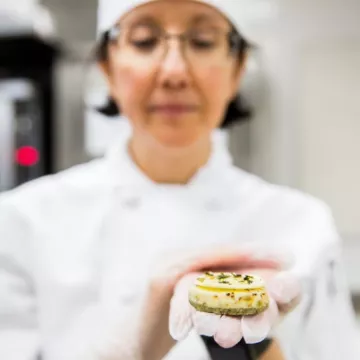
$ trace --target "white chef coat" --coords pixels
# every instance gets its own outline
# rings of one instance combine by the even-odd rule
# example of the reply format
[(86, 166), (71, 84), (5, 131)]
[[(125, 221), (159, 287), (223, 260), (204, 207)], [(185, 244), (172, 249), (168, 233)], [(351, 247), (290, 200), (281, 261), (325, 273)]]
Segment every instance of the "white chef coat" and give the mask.
[[(300, 275), (306, 289), (302, 304), (275, 330), (288, 360), (324, 360), (335, 359), (360, 360), (360, 355), (355, 348), (357, 337), (348, 291), (341, 267), (340, 244), (329, 209), (320, 201), (294, 190), (270, 184), (233, 166), (229, 155), (223, 145), (215, 141), (211, 159), (196, 175), (188, 185), (163, 185), (153, 183), (137, 169), (127, 153), (127, 141), (124, 137), (105, 157), (29, 183), (0, 196), (0, 360), (34, 360), (41, 352), (43, 360), (103, 360), (102, 352), (112, 355), (114, 345), (126, 331), (127, 324), (123, 318), (127, 304), (136, 302), (145, 284), (149, 268), (154, 260), (166, 252), (217, 244), (254, 242), (290, 250), (295, 254), (293, 271)], [(167, 356), (166, 360), (207, 359), (208, 355), (200, 338), (192, 333), (186, 340), (178, 344)]]

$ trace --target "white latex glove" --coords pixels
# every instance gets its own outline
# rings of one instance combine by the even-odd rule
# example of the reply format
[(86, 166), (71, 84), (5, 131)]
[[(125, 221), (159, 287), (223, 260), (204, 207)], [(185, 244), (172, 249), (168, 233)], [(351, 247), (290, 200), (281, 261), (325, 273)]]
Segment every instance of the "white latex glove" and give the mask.
[[(184, 338), (193, 325), (191, 311), (187, 297), (188, 286), (184, 286), (190, 275), (209, 269), (213, 270), (232, 271), (242, 268), (264, 268), (276, 271), (286, 265), (285, 257), (273, 251), (263, 249), (246, 247), (226, 247), (222, 246), (205, 249), (200, 249), (173, 253), (164, 255), (155, 263), (150, 276), (148, 288), (146, 292), (142, 308), (134, 309), (138, 320), (129, 322), (128, 333), (130, 338), (137, 339), (137, 353), (146, 354), (146, 359), (162, 359), (174, 344), (174, 338)], [(217, 332), (216, 337), (223, 337), (228, 334), (227, 330), (232, 329), (225, 324), (225, 319), (219, 319), (219, 324), (225, 330)], [(171, 333), (176, 336), (171, 337), (169, 333), (169, 317), (171, 321)], [(221, 343), (225, 344), (228, 340), (224, 338)], [(201, 322), (201, 314), (199, 314), (199, 325)], [(237, 337), (240, 331), (235, 331)], [(170, 302), (172, 311), (170, 316)], [(176, 335), (181, 331), (181, 336)], [(137, 358), (142, 359), (140, 354)]]
[(199, 274), (189, 274), (183, 277), (178, 283), (176, 287), (171, 301), (169, 321), (169, 330), (171, 335), (174, 339), (179, 341), (184, 339), (193, 328), (201, 335), (213, 337), (218, 344), (224, 348), (229, 348), (235, 346), (243, 337), (246, 343), (251, 344), (260, 342), (268, 337), (273, 327), (279, 322), (280, 318), (293, 309), (299, 301), (301, 292), (300, 283), (294, 276), (287, 272), (280, 272), (275, 270), (247, 269), (240, 269), (240, 272), (261, 275), (265, 281), (270, 300), (270, 307), (264, 312), (256, 316), (231, 317), (199, 312), (194, 309), (190, 304), (188, 298), (188, 292), (195, 279)]

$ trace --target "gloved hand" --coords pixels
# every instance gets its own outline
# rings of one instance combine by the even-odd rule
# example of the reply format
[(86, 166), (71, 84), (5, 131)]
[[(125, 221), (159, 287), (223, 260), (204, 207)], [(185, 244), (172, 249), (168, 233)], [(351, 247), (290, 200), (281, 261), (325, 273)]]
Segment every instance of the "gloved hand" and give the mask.
[[(263, 276), (268, 275), (271, 279), (284, 265), (284, 260), (275, 253), (258, 249), (251, 249), (243, 247), (224, 247), (218, 248), (210, 247), (206, 250), (178, 252), (174, 255), (164, 255), (148, 270), (153, 270), (151, 277), (144, 280), (148, 285), (143, 293), (141, 285), (137, 288), (138, 298), (130, 298), (127, 302), (123, 300), (120, 307), (116, 294), (110, 298), (88, 307), (81, 313), (69, 335), (65, 333), (52, 348), (50, 358), (72, 360), (76, 359), (139, 360), (162, 360), (176, 342), (169, 334), (169, 318), (171, 334), (176, 338), (184, 338), (188, 332), (195, 324), (201, 333), (214, 334), (217, 341), (222, 345), (226, 347), (236, 343), (243, 332), (248, 337), (254, 333), (253, 328), (258, 333), (263, 322), (260, 317), (255, 321), (235, 321), (230, 318), (219, 318), (198, 313), (195, 320), (195, 314), (190, 307), (187, 296), (189, 280), (196, 273), (207, 270), (218, 271), (236, 271), (240, 269), (261, 268)], [(290, 299), (295, 297), (288, 292), (288, 287), (285, 280), (280, 275), (273, 278), (279, 280), (279, 286), (274, 283), (273, 297), (280, 305), (284, 299), (284, 304), (288, 304)], [(265, 326), (262, 334), (267, 334), (269, 328)], [(244, 326), (249, 327), (249, 331), (244, 330)]]
[(270, 299), (270, 306), (264, 313), (254, 316), (245, 316), (237, 318), (206, 313), (198, 312), (189, 304), (188, 297), (188, 292), (195, 279), (199, 274), (192, 273), (185, 276), (179, 281), (175, 289), (171, 302), (169, 321), (169, 328), (171, 336), (176, 340), (183, 340), (193, 328), (201, 335), (213, 337), (216, 342), (222, 347), (227, 348), (235, 346), (243, 338), (249, 344), (260, 342), (268, 337), (273, 327), (280, 321), (281, 317), (291, 311), (298, 304), (301, 294), (299, 281), (292, 275), (288, 272), (284, 271), (264, 269), (253, 269), (239, 268), (238, 272), (256, 274), (260, 276), (265, 280), (266, 286)]
[[(208, 335), (215, 335), (216, 340), (223, 346), (227, 347), (239, 341), (246, 326), (256, 329), (256, 335), (261, 331), (261, 336), (267, 336), (269, 329), (268, 323), (274, 323), (277, 313), (277, 307), (273, 299), (269, 312), (252, 319), (240, 321), (225, 317), (222, 318), (193, 311), (188, 300), (189, 281), (194, 279), (194, 274), (207, 270), (236, 271), (240, 269), (265, 269), (276, 273), (286, 266), (288, 258), (268, 249), (242, 246), (244, 247), (224, 247), (194, 250), (164, 255), (157, 261), (152, 273), (142, 309), (138, 309), (139, 326), (136, 332), (132, 337), (139, 339), (139, 349), (146, 354), (146, 359), (161, 359), (170, 349), (175, 344), (174, 339), (179, 340), (184, 338), (191, 329), (195, 325), (199, 332)], [(284, 293), (281, 288), (286, 282), (280, 280), (280, 285), (274, 293), (274, 298), (280, 304), (285, 296), (296, 297), (290, 294), (287, 287)], [(245, 331), (248, 341), (259, 339), (252, 338), (254, 331)], [(170, 322), (170, 335), (169, 332), (169, 320)], [(282, 279), (280, 275), (276, 279)], [(274, 280), (274, 284), (278, 282)]]

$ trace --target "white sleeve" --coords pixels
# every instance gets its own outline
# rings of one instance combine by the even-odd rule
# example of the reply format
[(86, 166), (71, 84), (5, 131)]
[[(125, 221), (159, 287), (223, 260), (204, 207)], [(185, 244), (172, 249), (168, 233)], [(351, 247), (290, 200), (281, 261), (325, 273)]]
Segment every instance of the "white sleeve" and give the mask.
[[(360, 332), (356, 324), (355, 312), (352, 305), (350, 292), (347, 282), (347, 277), (344, 269), (342, 255), (342, 243), (336, 230), (330, 210), (322, 206), (317, 208), (315, 212), (310, 212), (310, 217), (296, 229), (301, 238), (296, 240), (302, 242), (302, 259), (299, 268), (295, 270), (304, 283), (304, 295), (303, 300), (298, 309), (290, 317), (290, 321), (285, 331), (289, 334), (283, 346), (288, 349), (288, 359), (295, 360), (320, 360), (339, 359), (356, 360), (360, 359)], [(296, 321), (291, 323), (291, 319)]]
[(303, 340), (306, 345), (307, 352), (311, 350), (310, 359), (318, 360), (337, 359), (357, 360), (360, 359), (360, 332), (357, 327), (355, 313), (352, 304), (340, 248), (335, 253), (327, 255), (324, 252), (324, 258), (323, 269), (318, 272), (312, 283), (309, 283), (309, 297), (305, 308), (302, 327), (303, 333)]
[(43, 356), (44, 360), (77, 360), (81, 359), (92, 360), (142, 360), (138, 345), (138, 334), (135, 323), (137, 323), (131, 313), (124, 314), (123, 309), (119, 310), (105, 308), (100, 305), (95, 305), (84, 310), (73, 325), (68, 331), (59, 336), (53, 343), (48, 345), (44, 351)]
[(4, 195), (0, 196), (0, 360), (77, 360), (81, 359), (92, 360), (140, 360), (139, 349), (139, 333), (137, 327), (140, 323), (139, 312), (139, 305), (124, 309), (119, 307), (113, 308), (98, 303), (91, 307), (85, 308), (72, 324), (54, 339), (41, 332), (38, 320), (38, 304), (34, 283), (33, 270), (35, 257), (30, 246), (33, 230), (29, 222), (13, 205), (3, 201)]
[(0, 203), (0, 359), (13, 360), (36, 360), (39, 354), (39, 335), (36, 311), (36, 302), (34, 288), (31, 279), (27, 245), (28, 231), (27, 227), (19, 220), (15, 218), (9, 208)]

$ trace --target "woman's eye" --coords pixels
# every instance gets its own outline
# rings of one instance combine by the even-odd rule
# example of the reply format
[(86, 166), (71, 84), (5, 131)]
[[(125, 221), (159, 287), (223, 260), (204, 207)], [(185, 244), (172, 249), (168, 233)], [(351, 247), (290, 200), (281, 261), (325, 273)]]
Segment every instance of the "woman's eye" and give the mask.
[(159, 37), (157, 33), (157, 30), (147, 25), (138, 25), (131, 30), (128, 38), (131, 45), (139, 50), (148, 51), (152, 49), (157, 45), (159, 41)]
[(190, 42), (192, 47), (202, 50), (211, 49), (217, 46), (217, 38), (215, 33), (211, 31), (195, 31), (190, 37)]
[(192, 38), (191, 41), (191, 45), (195, 48), (207, 50), (205, 49), (211, 49), (215, 47), (216, 46), (216, 42), (214, 40), (197, 38)]
[(157, 37), (148, 37), (144, 38), (134, 39), (131, 40), (131, 44), (140, 50), (150, 50), (154, 48), (158, 43), (159, 41)]

